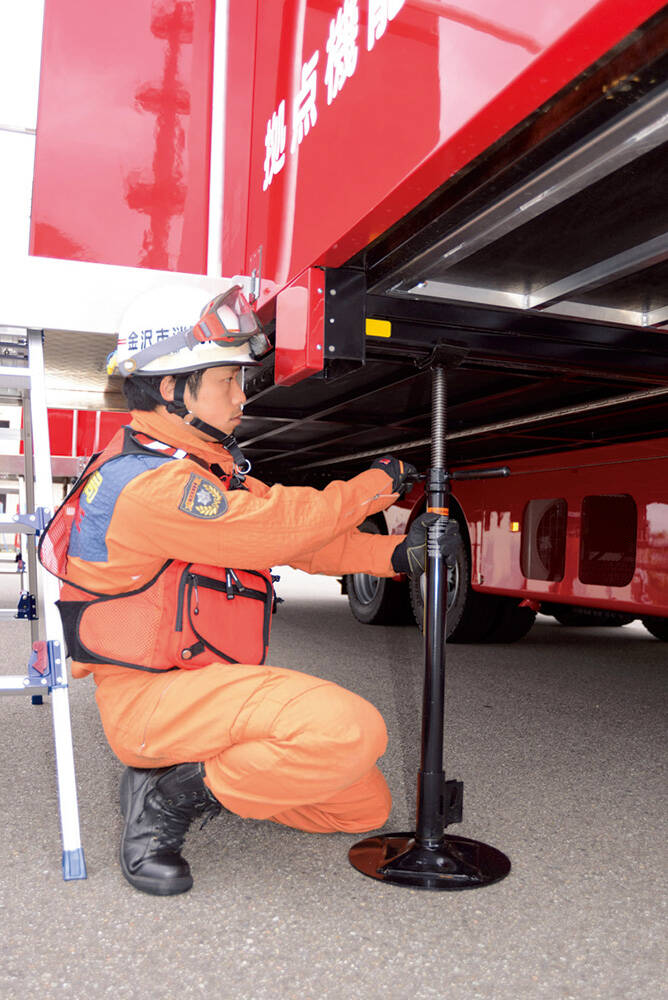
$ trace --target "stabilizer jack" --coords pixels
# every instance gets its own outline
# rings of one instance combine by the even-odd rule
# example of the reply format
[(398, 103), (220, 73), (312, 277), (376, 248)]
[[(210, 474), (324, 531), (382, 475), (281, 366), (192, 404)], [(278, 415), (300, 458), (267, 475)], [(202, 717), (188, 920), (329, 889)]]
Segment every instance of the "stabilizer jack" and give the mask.
[[(418, 774), (416, 831), (384, 834), (362, 840), (349, 851), (350, 864), (365, 875), (392, 884), (435, 890), (456, 890), (480, 887), (500, 880), (510, 872), (510, 860), (496, 848), (477, 841), (445, 834), (446, 825), (461, 821), (463, 789), (462, 782), (446, 781), (443, 765), (447, 589), (447, 569), (437, 540), (445, 527), (445, 517), (428, 529), (425, 608), (424, 649), (425, 669), (420, 770)], [(449, 489), (446, 462), (447, 390), (447, 367), (436, 360), (432, 367), (432, 436), (431, 467), (428, 478), (428, 510), (447, 515)], [(508, 469), (499, 469), (496, 475), (508, 475)]]

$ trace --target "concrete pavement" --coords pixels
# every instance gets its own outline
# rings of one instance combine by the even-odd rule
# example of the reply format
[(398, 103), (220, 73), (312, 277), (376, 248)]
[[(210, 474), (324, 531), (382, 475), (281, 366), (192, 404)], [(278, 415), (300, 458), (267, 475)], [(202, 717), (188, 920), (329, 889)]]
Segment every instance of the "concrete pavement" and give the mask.
[[(665, 742), (666, 648), (637, 624), (620, 629), (568, 629), (542, 617), (528, 637), (516, 645), (449, 647), (447, 680), (446, 759), (448, 775), (465, 781), (464, 822), (450, 832), (489, 842), (509, 854), (514, 868), (505, 882), (466, 893), (437, 893), (383, 885), (359, 875), (347, 863), (347, 850), (358, 838), (345, 835), (316, 836), (227, 815), (190, 834), (185, 850), (195, 876), (194, 890), (181, 897), (158, 899), (137, 893), (124, 881), (116, 860), (121, 823), (117, 800), (121, 766), (107, 748), (96, 711), (91, 680), (70, 685), (83, 838), (89, 877), (86, 881), (63, 883), (49, 707), (33, 708), (26, 697), (0, 697), (0, 782), (4, 854), (0, 894), (0, 998), (161, 998), (218, 997), (239, 1000), (381, 1000), (518, 1000), (659, 1000), (665, 993)], [(375, 703), (387, 718), (391, 744), (381, 764), (396, 800), (387, 830), (411, 829), (418, 758), (422, 673), (420, 636), (415, 628), (366, 628), (353, 619), (335, 581), (285, 573), (277, 590), (286, 600), (275, 617), (270, 661), (342, 682)], [(22, 672), (28, 656), (28, 626), (14, 621), (0, 625), (1, 669)]]

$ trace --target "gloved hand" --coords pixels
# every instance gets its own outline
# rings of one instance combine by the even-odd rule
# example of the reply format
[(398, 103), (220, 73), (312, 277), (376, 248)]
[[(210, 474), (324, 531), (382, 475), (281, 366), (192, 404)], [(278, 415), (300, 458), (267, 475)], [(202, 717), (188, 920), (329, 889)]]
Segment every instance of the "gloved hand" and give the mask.
[(375, 460), (370, 467), (372, 470), (378, 468), (387, 473), (392, 479), (392, 491), (400, 495), (408, 489), (408, 484), (404, 481), (411, 476), (417, 476), (417, 469), (412, 464), (404, 462), (392, 456), (385, 456)]
[[(406, 573), (417, 576), (425, 572), (427, 557), (427, 534), (429, 526), (435, 524), (441, 516), (434, 513), (423, 513), (413, 522), (405, 539), (395, 548), (391, 559), (393, 567), (397, 573)], [(457, 521), (453, 519), (448, 519), (444, 531), (439, 537), (439, 547), (448, 567), (454, 567), (456, 562), (456, 554), (461, 544), (461, 537)]]

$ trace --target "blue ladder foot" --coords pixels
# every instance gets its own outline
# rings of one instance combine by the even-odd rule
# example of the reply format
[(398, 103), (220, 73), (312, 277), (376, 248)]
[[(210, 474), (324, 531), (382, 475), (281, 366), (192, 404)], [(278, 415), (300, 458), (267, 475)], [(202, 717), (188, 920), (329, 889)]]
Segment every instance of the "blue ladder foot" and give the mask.
[(64, 851), (62, 859), (63, 873), (64, 880), (86, 879), (87, 875), (85, 862), (83, 848), (79, 848), (71, 851)]

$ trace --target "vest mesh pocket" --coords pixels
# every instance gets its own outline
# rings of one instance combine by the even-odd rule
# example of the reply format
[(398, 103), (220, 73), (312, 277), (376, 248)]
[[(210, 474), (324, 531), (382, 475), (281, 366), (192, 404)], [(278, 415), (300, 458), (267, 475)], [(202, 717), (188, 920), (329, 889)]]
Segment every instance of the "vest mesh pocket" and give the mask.
[[(143, 666), (156, 667), (154, 652), (160, 637), (163, 614), (161, 604), (163, 588), (159, 584), (150, 596), (146, 594), (140, 604), (134, 597), (115, 596), (91, 602), (81, 616), (79, 626), (79, 634), (82, 644), (90, 650), (94, 650), (97, 656), (111, 663), (131, 663)], [(173, 665), (165, 662), (164, 669)]]

